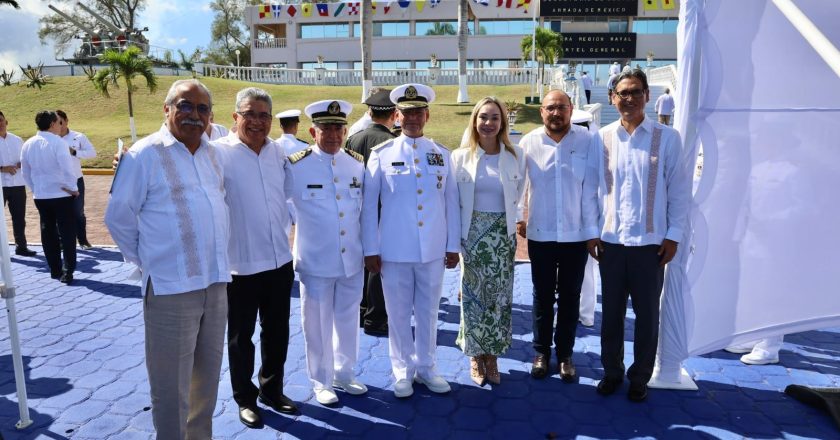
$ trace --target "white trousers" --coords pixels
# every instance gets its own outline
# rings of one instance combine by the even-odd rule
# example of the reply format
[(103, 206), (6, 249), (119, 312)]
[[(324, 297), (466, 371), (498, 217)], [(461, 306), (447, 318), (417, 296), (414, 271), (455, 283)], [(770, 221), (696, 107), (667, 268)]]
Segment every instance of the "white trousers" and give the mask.
[(359, 331), (359, 306), (362, 296), (363, 278), (364, 270), (349, 277), (327, 278), (308, 275), (299, 272), (301, 294), (302, 324), (305, 342), (307, 370), (314, 389), (331, 389), (334, 377), (347, 381), (354, 379), (354, 368), (357, 360)]
[(777, 358), (781, 347), (783, 344), (784, 335), (765, 338), (755, 341), (755, 344), (751, 352), (761, 355), (764, 358)]
[(597, 296), (600, 291), (600, 280), (598, 262), (589, 256), (586, 264), (584, 277), (581, 289), (579, 312), (580, 320), (594, 321), (595, 308), (597, 301)]
[[(427, 263), (410, 263), (382, 262), (382, 285), (388, 318), (389, 334), (389, 347), (392, 370), (396, 380), (408, 379), (412, 381), (416, 372), (427, 378), (435, 374), (435, 358), (439, 302), (441, 297), (444, 268), (443, 258)], [(415, 329), (412, 337), (411, 320), (413, 314), (415, 321)]]

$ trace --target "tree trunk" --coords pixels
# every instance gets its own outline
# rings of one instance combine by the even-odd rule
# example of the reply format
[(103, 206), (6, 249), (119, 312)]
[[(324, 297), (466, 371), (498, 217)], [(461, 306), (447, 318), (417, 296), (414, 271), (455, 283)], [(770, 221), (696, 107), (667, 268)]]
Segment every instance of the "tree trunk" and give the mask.
[(362, 70), (362, 97), (361, 101), (364, 102), (368, 96), (369, 92), (372, 87), (372, 61), (371, 57), (372, 51), (372, 30), (373, 26), (372, 13), (372, 0), (363, 0), (363, 3), (360, 17), (361, 27)]
[(129, 116), (130, 128), (131, 132), (132, 142), (136, 142), (137, 138), (136, 133), (136, 129), (134, 121), (133, 108), (133, 104), (131, 87), (131, 83), (127, 81), (126, 87), (128, 92), (128, 98)]
[(467, 0), (459, 0), (458, 13), (458, 50), (459, 72), (459, 89), (457, 99), (457, 103), (464, 103), (469, 102), (467, 90), (467, 72), (466, 68), (468, 37), (468, 10)]

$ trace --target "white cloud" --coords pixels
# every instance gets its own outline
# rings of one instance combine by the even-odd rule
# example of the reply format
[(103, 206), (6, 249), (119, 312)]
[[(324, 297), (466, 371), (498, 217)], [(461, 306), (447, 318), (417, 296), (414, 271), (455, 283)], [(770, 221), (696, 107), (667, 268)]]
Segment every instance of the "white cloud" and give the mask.
[(5, 7), (0, 15), (0, 27), (3, 31), (2, 43), (0, 47), (0, 69), (10, 70), (22, 65), (30, 64), (35, 65), (42, 62), (46, 65), (64, 64), (56, 61), (54, 50), (51, 44), (41, 45), (37, 35), (39, 26), (38, 19), (49, 11), (43, 2), (32, 0), (25, 0), (20, 3), (21, 9), (17, 10)]

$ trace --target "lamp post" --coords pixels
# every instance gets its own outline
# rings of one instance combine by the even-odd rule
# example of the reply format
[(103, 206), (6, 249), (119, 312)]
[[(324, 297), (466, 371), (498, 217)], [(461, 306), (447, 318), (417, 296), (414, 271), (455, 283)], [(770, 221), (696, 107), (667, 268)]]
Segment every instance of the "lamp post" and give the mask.
[(235, 53), (237, 57), (237, 67), (240, 67), (240, 56), (241, 52), (238, 48), (237, 50), (236, 48)]

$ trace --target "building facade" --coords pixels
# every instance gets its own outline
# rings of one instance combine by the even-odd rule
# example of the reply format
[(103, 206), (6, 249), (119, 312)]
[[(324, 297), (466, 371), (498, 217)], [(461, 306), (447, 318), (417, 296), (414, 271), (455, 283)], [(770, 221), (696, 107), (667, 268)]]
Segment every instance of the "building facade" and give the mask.
[[(648, 65), (672, 64), (676, 58), (676, 31), (679, 6), (672, 0), (469, 0), (468, 68), (496, 68), (521, 67), (525, 64), (520, 46), (523, 37), (532, 33), (535, 24), (564, 34), (566, 54), (561, 63), (575, 62), (596, 73), (596, 77), (606, 76), (606, 65), (615, 62)], [(251, 66), (305, 69), (321, 66), (331, 69), (361, 69), (360, 22), (361, 2), (335, 2), (331, 3), (275, 3), (247, 7), (245, 20), (251, 31)], [(458, 50), (457, 35), (458, 0), (374, 2), (372, 54), (374, 69), (427, 69), (434, 60), (443, 68), (457, 67)]]

